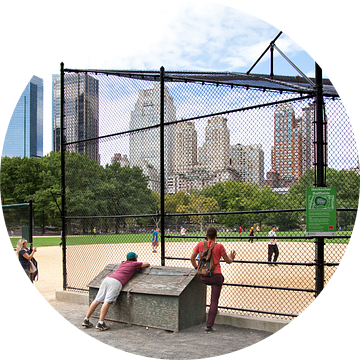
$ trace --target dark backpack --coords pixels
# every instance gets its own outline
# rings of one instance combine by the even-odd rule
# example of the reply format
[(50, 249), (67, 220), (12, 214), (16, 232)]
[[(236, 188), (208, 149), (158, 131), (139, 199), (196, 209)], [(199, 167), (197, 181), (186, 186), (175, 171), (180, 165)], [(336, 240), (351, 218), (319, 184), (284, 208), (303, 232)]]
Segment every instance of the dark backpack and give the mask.
[(36, 260), (34, 259), (36, 258), (32, 258), (30, 261), (35, 265), (36, 269), (36, 271), (35, 272), (30, 274), (32, 282), (33, 281), (37, 281), (38, 279), (39, 272), (38, 269), (38, 264)]
[(204, 241), (204, 249), (205, 250), (201, 251), (197, 270), (197, 273), (204, 276), (211, 276), (213, 271), (215, 267), (213, 260), (212, 251), (216, 243), (213, 243), (209, 249), (207, 246), (207, 241)]
[[(38, 263), (34, 257), (30, 260), (35, 266), (36, 267), (36, 271), (35, 272), (30, 274), (31, 278), (32, 283), (33, 281), (37, 281), (39, 276), (38, 267)], [(30, 255), (32, 251), (32, 247), (29, 248), (31, 249), (27, 251), (29, 255)]]

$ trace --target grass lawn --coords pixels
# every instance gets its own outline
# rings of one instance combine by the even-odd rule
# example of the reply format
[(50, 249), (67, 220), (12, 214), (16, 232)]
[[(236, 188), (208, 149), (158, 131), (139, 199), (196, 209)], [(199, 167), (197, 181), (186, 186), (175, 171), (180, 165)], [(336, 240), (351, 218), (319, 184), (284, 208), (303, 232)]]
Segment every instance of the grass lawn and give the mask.
[[(107, 234), (87, 235), (67, 236), (67, 245), (103, 244), (122, 243), (138, 243), (151, 242), (152, 238), (152, 234), (148, 233), (149, 234)], [(33, 244), (38, 247), (53, 246), (58, 246), (60, 243), (60, 236), (53, 236), (49, 237), (43, 236), (33, 237)], [(218, 233), (219, 242), (223, 242), (240, 241), (244, 242), (248, 241), (248, 233), (243, 233), (239, 234), (234, 232), (227, 232), (225, 233)], [(276, 233), (280, 237), (290, 236), (286, 239), (281, 239), (278, 241), (297, 242), (314, 242), (314, 239), (292, 239), (291, 236), (305, 236), (305, 232), (282, 232), (280, 231)], [(185, 241), (190, 242), (199, 241), (205, 238), (205, 233), (192, 233), (197, 238), (192, 238), (188, 232), (185, 237)], [(325, 239), (325, 243), (348, 243), (349, 239), (339, 238), (341, 239)], [(259, 236), (266, 237), (266, 238), (259, 239), (254, 235), (254, 242), (261, 242), (267, 241), (267, 232), (260, 232)], [(182, 242), (182, 237), (178, 238), (170, 238), (166, 241), (177, 242)], [(14, 249), (20, 237), (10, 239)], [(351, 236), (351, 231), (343, 231), (337, 235), (346, 235)], [(180, 233), (171, 233), (170, 236), (180, 236)]]

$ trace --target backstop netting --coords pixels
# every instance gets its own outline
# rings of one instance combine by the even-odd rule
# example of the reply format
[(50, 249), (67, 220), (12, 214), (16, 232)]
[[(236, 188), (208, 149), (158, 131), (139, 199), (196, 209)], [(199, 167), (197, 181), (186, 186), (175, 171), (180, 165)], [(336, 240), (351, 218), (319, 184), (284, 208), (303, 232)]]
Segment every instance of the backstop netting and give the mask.
[[(319, 270), (323, 269), (323, 284), (327, 284), (340, 262), (350, 238), (358, 207), (359, 173), (357, 149), (351, 125), (340, 98), (328, 80), (323, 85), (323, 125), (316, 127), (316, 92), (304, 79), (221, 73), (110, 71), (65, 69), (63, 75), (63, 135), (65, 196), (64, 219), (66, 235), (64, 286), (67, 290), (88, 291), (87, 285), (107, 264), (121, 262), (129, 251), (137, 252), (140, 261), (146, 261), (154, 265), (180, 266), (191, 267), (189, 258), (196, 243), (204, 239), (207, 227), (214, 226), (218, 232), (218, 239), (227, 251), (236, 250), (237, 255), (233, 264), (220, 263), (225, 280), (219, 304), (220, 311), (288, 319), (297, 316), (311, 303), (319, 292), (315, 282), (322, 282)], [(318, 175), (318, 146), (322, 147), (323, 171), (327, 187), (336, 187), (337, 214), (335, 234), (328, 237), (311, 237), (306, 234), (306, 188), (315, 186)], [(279, 251), (276, 267), (269, 258), (268, 235), (272, 225), (276, 225)], [(155, 250), (152, 245), (153, 232), (159, 227), (159, 245)], [(319, 146), (317, 133), (322, 128), (325, 142)], [(323, 248), (323, 262), (319, 256), (319, 246)], [(61, 128), (55, 130), (60, 140)], [(187, 232), (181, 235), (182, 226)]]

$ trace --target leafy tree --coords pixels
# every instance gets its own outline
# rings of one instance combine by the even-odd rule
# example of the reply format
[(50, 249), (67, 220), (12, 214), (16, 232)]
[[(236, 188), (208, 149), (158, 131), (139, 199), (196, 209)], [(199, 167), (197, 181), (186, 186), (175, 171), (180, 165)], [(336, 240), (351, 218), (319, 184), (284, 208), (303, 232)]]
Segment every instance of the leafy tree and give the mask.
[(1, 163), (1, 197), (3, 205), (11, 203), (27, 203), (39, 188), (41, 181), (38, 176), (41, 170), (41, 160), (36, 158), (31, 158), (23, 157), (25, 158), (15, 157), (11, 158), (7, 157), (3, 157)]
[[(222, 183), (218, 183), (213, 186), (205, 187), (201, 193), (206, 196), (212, 196), (218, 202), (219, 206), (218, 211), (223, 212), (262, 210), (274, 208), (277, 206), (279, 197), (272, 189), (265, 187), (261, 188), (256, 184), (237, 182), (232, 180)], [(269, 216), (253, 214), (231, 214), (227, 215), (217, 215), (217, 221), (224, 226), (232, 228), (236, 226), (242, 225), (242, 227), (252, 226), (255, 221), (266, 221)]]
[[(189, 195), (187, 195), (182, 191), (180, 191), (174, 194), (169, 194), (165, 195), (164, 199), (165, 209), (165, 213), (172, 213), (172, 214), (180, 212), (182, 212), (178, 210), (183, 206), (184, 206), (186, 207), (189, 203)], [(179, 226), (178, 223), (180, 219), (184, 219), (184, 217), (178, 216), (172, 216), (168, 221), (167, 227), (169, 224), (173, 224), (173, 225), (177, 230)], [(160, 202), (160, 197), (159, 200)]]
[[(121, 167), (117, 162), (104, 168), (92, 160), (75, 152), (67, 152), (65, 156), (66, 178), (66, 210), (68, 216), (124, 215), (145, 214), (149, 212), (156, 212), (156, 198), (153, 192), (147, 188), (148, 183), (140, 168)], [(61, 208), (61, 153), (52, 152), (40, 159), (35, 158), (3, 157), (1, 167), (1, 199), (3, 205), (28, 202), (31, 197), (34, 201), (34, 210), (35, 224), (52, 225), (61, 226), (61, 216), (58, 204)], [(82, 231), (89, 231), (93, 226), (110, 227), (110, 220), (92, 220), (80, 220)], [(120, 223), (125, 224), (124, 219)]]
[[(139, 167), (121, 167), (119, 163), (105, 166), (105, 173), (106, 185), (103, 190), (103, 196), (107, 203), (102, 206), (106, 207), (106, 211), (108, 215), (131, 215), (152, 213), (156, 208), (156, 196), (151, 190), (147, 188), (148, 182), (148, 178), (144, 175)], [(121, 221), (121, 219), (115, 219), (115, 226), (117, 232)], [(123, 221), (122, 224), (127, 224), (131, 226), (131, 224)]]
[[(217, 201), (213, 198), (204, 196), (205, 195), (199, 195), (193, 194), (189, 196), (189, 201), (188, 205), (179, 205), (177, 208), (177, 212), (184, 213), (200, 213), (213, 212), (218, 209), (218, 205)], [(200, 230), (202, 233), (206, 220), (212, 218), (208, 215), (190, 215), (190, 219), (191, 221), (200, 225)]]
[(164, 201), (165, 205), (165, 212), (168, 213), (176, 213), (179, 206), (183, 205), (185, 206), (189, 204), (189, 196), (184, 193), (183, 191), (180, 191), (174, 194), (169, 194), (165, 195)]
[(61, 227), (61, 160), (60, 153), (52, 152), (48, 155), (40, 158), (41, 168), (37, 176), (38, 176), (40, 183), (38, 190), (33, 194), (35, 224), (50, 225)]
[[(3, 157), (1, 163), (1, 199), (3, 205), (11, 204), (28, 203), (31, 197), (34, 201), (35, 194), (41, 186), (41, 180), (38, 175), (42, 170), (42, 166), (41, 159), (35, 158)], [(11, 223), (15, 226), (21, 224), (23, 217), (28, 223), (28, 210), (20, 212), (7, 212), (5, 216), (7, 222)], [(35, 219), (38, 217), (39, 207), (34, 203), (33, 207)]]
[[(66, 162), (66, 205), (67, 215), (79, 216), (155, 214), (160, 214), (160, 195), (148, 189), (148, 179), (138, 167), (122, 167), (117, 163), (102, 167), (93, 160), (74, 152), (67, 152), (65, 156)], [(273, 189), (252, 184), (229, 181), (206, 187), (201, 191), (192, 189), (189, 196), (182, 192), (165, 195), (165, 213), (198, 213), (219, 211), (223, 212), (280, 209), (306, 208), (305, 200), (306, 188), (314, 186), (315, 178), (314, 170), (308, 169), (304, 176), (289, 191), (286, 195), (279, 195)], [(34, 210), (35, 224), (61, 226), (61, 220), (59, 206), (61, 206), (61, 154), (53, 152), (40, 159), (35, 158), (3, 157), (1, 163), (1, 200), (3, 205), (28, 202), (31, 197), (34, 201)], [(295, 229), (303, 223), (304, 214), (300, 212), (291, 213), (243, 214), (217, 215), (216, 220), (221, 224), (231, 228), (240, 225), (244, 228), (257, 222), (269, 225), (274, 222), (282, 229)], [(358, 208), (360, 177), (356, 172), (342, 170), (326, 169), (326, 186), (335, 186), (337, 190), (337, 208)], [(78, 220), (83, 231), (87, 231), (96, 226), (108, 228), (115, 227), (117, 232), (121, 226), (132, 225), (123, 219), (105, 219)], [(354, 223), (356, 215), (354, 211), (338, 211), (338, 225), (345, 227)], [(157, 227), (160, 221), (160, 216), (153, 218), (136, 218), (137, 223), (146, 226), (153, 220)], [(195, 215), (189, 218), (203, 227), (209, 216)], [(177, 226), (180, 216), (171, 218), (169, 222)]]
[(65, 179), (66, 191), (66, 210), (68, 216), (78, 215), (79, 216), (89, 216), (98, 214), (98, 207), (102, 200), (99, 191), (102, 187), (103, 173), (104, 169), (93, 160), (75, 152), (66, 152), (65, 157), (65, 171), (66, 175)]

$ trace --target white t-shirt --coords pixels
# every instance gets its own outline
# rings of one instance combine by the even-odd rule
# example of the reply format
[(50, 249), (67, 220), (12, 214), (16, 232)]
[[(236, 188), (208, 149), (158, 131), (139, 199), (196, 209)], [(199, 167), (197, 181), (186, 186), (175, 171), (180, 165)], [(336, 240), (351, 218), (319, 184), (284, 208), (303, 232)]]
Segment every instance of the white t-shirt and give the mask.
[(273, 230), (272, 229), (269, 233), (269, 237), (272, 237), (275, 239), (270, 239), (272, 238), (269, 239), (269, 243), (267, 244), (274, 245), (276, 244), (276, 238), (275, 240), (276, 234), (277, 233)]
[(182, 228), (181, 231), (181, 235), (185, 235), (186, 231), (185, 228)]

